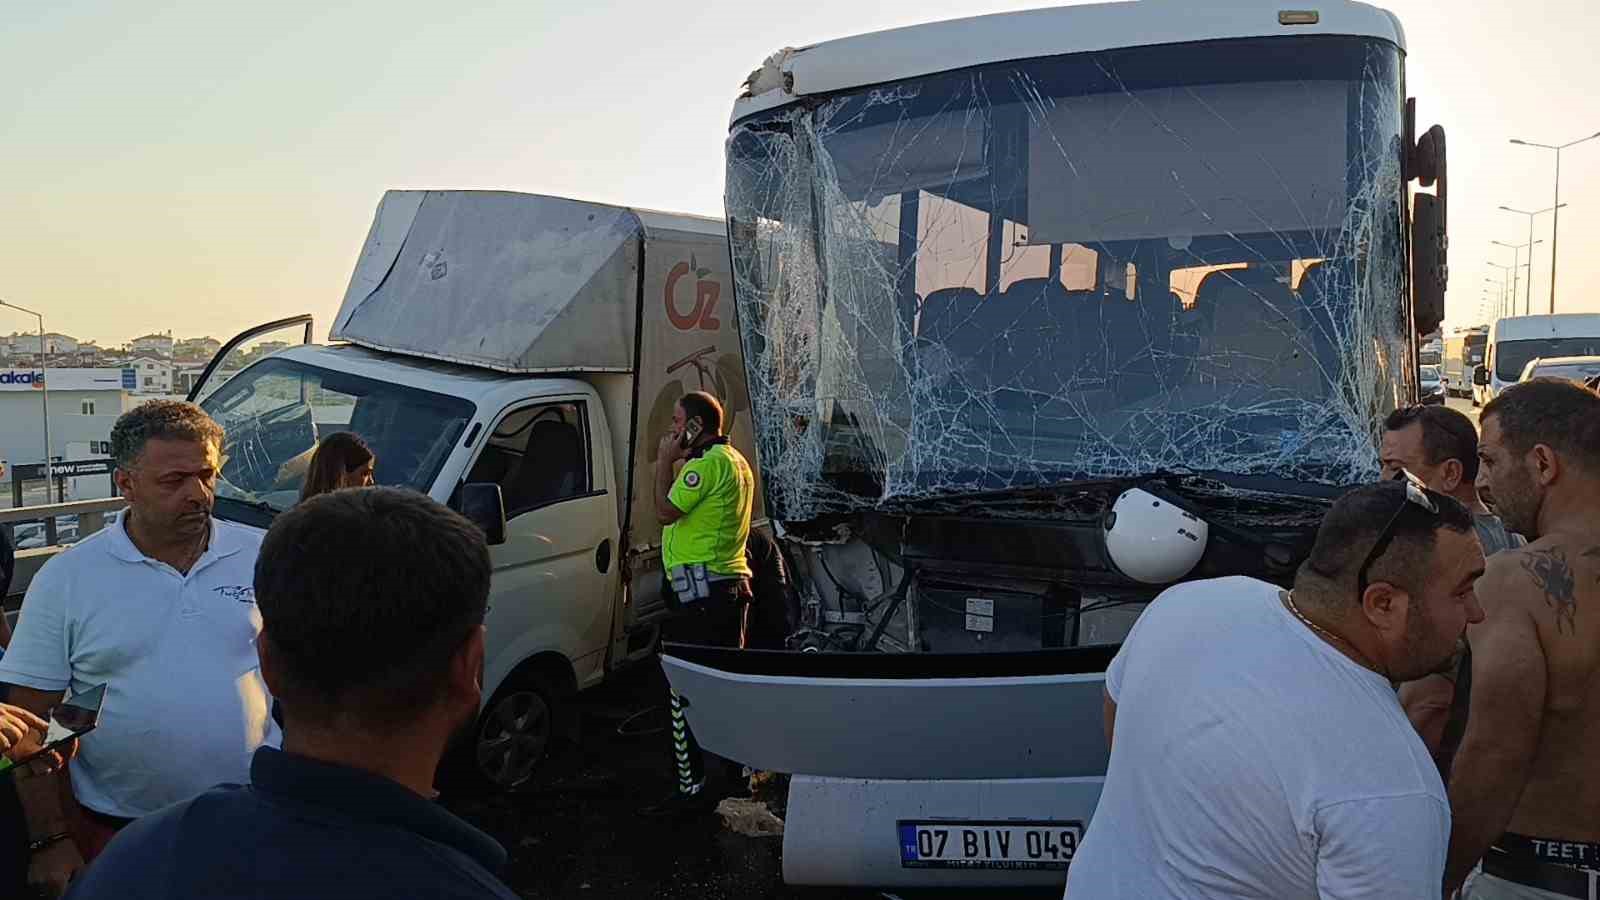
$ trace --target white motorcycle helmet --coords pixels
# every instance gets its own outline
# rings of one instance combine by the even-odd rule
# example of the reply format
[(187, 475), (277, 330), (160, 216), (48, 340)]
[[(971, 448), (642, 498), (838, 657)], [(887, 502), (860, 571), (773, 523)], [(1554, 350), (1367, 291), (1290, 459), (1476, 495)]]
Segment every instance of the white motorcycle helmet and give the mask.
[(1209, 529), (1205, 521), (1142, 489), (1134, 488), (1121, 494), (1104, 520), (1105, 543), (1111, 562), (1123, 575), (1145, 584), (1170, 584), (1188, 574), (1200, 560), (1206, 547)]

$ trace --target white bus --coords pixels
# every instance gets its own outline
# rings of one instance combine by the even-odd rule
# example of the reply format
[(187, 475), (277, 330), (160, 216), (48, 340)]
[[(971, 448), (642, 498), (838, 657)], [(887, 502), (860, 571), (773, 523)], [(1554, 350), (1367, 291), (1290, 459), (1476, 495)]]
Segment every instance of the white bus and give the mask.
[(1518, 382), (1527, 364), (1537, 358), (1600, 355), (1600, 314), (1574, 313), (1512, 317), (1499, 319), (1491, 325), (1485, 348), (1484, 363), (1474, 371), (1473, 401), (1475, 405), (1485, 404), (1506, 387)]
[[(972, 887), (1058, 884), (1098, 798), (1107, 758), (1100, 717), (1104, 667), (1143, 606), (1173, 580), (1245, 573), (1287, 584), (1332, 496), (1378, 476), (1374, 426), (1395, 405), (1417, 402), (1419, 336), (1434, 332), (1443, 313), (1443, 133), (1419, 134), (1404, 91), (1405, 39), (1395, 16), (1364, 3), (1147, 0), (999, 14), (862, 35), (779, 52), (751, 76), (733, 111), (727, 145), (726, 203), (736, 302), (769, 512), (779, 523), (803, 610), (786, 654), (667, 646), (663, 660), (707, 749), (765, 770), (793, 773), (785, 840), (784, 877), (797, 884)], [(1111, 504), (1133, 487), (1157, 494), (1208, 524), (1198, 557), (1164, 576), (1131, 565), (1107, 538)]]

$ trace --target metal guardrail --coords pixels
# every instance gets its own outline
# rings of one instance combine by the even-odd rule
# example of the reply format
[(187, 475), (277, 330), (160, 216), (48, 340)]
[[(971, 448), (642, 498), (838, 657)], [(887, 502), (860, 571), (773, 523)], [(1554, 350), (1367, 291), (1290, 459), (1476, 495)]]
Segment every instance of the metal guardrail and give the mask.
[(58, 518), (77, 517), (77, 539), (80, 540), (104, 528), (109, 514), (119, 511), (127, 504), (122, 498), (110, 498), (4, 509), (0, 509), (0, 525), (14, 525), (18, 523), (43, 522), (45, 527), (45, 544), (41, 547), (16, 550), (16, 565), (9, 591), (10, 596), (2, 598), (5, 609), (14, 609), (33, 577), (46, 561), (67, 547), (58, 543)]

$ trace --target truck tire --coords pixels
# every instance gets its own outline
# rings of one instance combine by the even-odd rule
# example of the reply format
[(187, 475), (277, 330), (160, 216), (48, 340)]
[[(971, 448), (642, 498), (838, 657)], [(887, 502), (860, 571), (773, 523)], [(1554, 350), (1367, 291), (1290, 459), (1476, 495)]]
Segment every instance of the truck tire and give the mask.
[(530, 786), (540, 766), (549, 756), (558, 735), (557, 722), (561, 693), (537, 672), (525, 672), (513, 676), (500, 687), (474, 723), (467, 738), (459, 741), (446, 757), (441, 786), (450, 792), (475, 794), (514, 793)]

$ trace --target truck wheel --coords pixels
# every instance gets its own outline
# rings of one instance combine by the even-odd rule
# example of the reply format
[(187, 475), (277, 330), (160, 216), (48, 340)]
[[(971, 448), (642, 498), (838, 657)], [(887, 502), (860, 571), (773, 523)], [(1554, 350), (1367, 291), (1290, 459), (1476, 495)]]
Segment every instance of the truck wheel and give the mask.
[(557, 691), (536, 673), (526, 673), (514, 677), (503, 684), (483, 710), (473, 727), (469, 739), (462, 741), (452, 750), (446, 766), (448, 787), (468, 793), (511, 793), (527, 787), (541, 764), (549, 754), (556, 735)]

